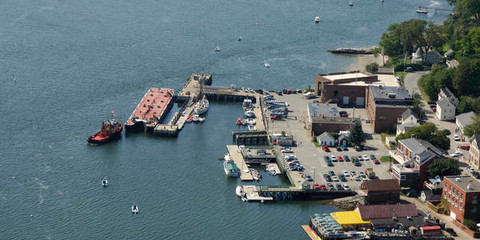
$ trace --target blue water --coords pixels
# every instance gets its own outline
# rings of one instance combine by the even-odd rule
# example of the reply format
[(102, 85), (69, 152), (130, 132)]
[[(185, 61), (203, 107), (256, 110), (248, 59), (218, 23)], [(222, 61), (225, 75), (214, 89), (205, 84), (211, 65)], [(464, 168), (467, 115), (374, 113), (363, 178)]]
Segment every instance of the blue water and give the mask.
[[(359, 0), (350, 8), (347, 0), (266, 1), (234, 1), (210, 0), (200, 1), (118, 1), (3, 0), (0, 9), (0, 110), (0, 202), (4, 211), (0, 220), (0, 239), (300, 239), (305, 237), (299, 225), (307, 223), (308, 216), (317, 212), (332, 212), (333, 208), (313, 202), (294, 202), (259, 204), (241, 202), (234, 194), (237, 181), (225, 178), (219, 158), (225, 153), (225, 145), (232, 142), (231, 132), (241, 111), (239, 104), (212, 103), (205, 123), (188, 125), (177, 138), (159, 138), (141, 134), (130, 135), (115, 143), (99, 147), (87, 146), (86, 138), (99, 129), (101, 123), (114, 108), (119, 120), (125, 121), (149, 87), (170, 87), (179, 91), (192, 72), (203, 72), (213, 74), (214, 84), (273, 89), (313, 87), (315, 73), (346, 70), (356, 59), (328, 54), (326, 50), (339, 47), (359, 47), (375, 45), (389, 24), (416, 17), (437, 22), (443, 21), (448, 15), (442, 12), (417, 15), (414, 10), (420, 5), (449, 6), (444, 2), (421, 0), (387, 0), (383, 2)], [(141, 212), (138, 216), (131, 216), (130, 207), (135, 200)], [(105, 175), (111, 184), (103, 189), (100, 182)], [(266, 183), (279, 183), (279, 179), (265, 178)], [(321, 16), (321, 24), (312, 23), (315, 16)], [(218, 45), (223, 49), (219, 54), (212, 50)], [(270, 62), (271, 68), (264, 68), (264, 62)], [(243, 41), (237, 42), (237, 36), (243, 36)]]

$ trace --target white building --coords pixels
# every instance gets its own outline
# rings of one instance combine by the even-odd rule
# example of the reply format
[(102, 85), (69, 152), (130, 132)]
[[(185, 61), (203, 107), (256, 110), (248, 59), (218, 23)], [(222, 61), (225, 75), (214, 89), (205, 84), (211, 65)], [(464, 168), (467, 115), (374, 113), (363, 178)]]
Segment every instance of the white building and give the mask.
[(478, 117), (479, 116), (472, 111), (471, 112), (460, 114), (456, 116), (456, 124), (463, 135), (466, 127), (474, 122), (473, 118), (476, 117)]
[(456, 107), (458, 106), (459, 101), (448, 88), (442, 88), (439, 93), (438, 96), (438, 100), (436, 106), (436, 114), (439, 120), (446, 121), (454, 120), (455, 118)]
[(326, 146), (335, 146), (335, 140), (328, 132), (324, 132), (318, 136), (317, 137), (317, 142), (321, 144), (319, 145)]
[(415, 114), (409, 109), (407, 109), (403, 114), (402, 112), (401, 118), (398, 119), (398, 122), (396, 128), (396, 134), (397, 136), (400, 134), (404, 133), (414, 127), (420, 126), (419, 122), (418, 124), (419, 117)]

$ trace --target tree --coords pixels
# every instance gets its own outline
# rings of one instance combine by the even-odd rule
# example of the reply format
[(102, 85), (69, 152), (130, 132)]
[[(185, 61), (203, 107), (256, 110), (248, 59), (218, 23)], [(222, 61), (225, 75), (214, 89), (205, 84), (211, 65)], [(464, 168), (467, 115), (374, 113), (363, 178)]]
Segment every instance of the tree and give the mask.
[(354, 125), (350, 130), (351, 134), (350, 132), (349, 140), (352, 144), (356, 145), (360, 145), (364, 140), (364, 135), (361, 124), (359, 121), (355, 121)]
[(461, 60), (459, 65), (456, 69), (455, 75), (453, 79), (453, 86), (457, 95), (469, 95), (478, 96), (478, 92), (480, 92), (480, 78), (477, 76), (480, 76), (480, 59), (466, 59), (462, 61)]
[(476, 27), (469, 30), (467, 35), (462, 39), (459, 41), (461, 48), (462, 49), (464, 53), (471, 54), (480, 54), (480, 27)]
[(415, 127), (404, 133), (397, 136), (396, 141), (403, 139), (411, 138), (414, 134), (416, 138), (424, 140), (429, 142), (433, 145), (444, 150), (448, 150), (450, 147), (450, 140), (443, 131), (437, 130), (436, 125), (430, 122), (425, 123), (425, 124)]
[(448, 158), (449, 159), (436, 159), (432, 164), (428, 166), (428, 172), (430, 177), (433, 177), (438, 176), (442, 177), (450, 175), (457, 175), (461, 173), (461, 171), (456, 161), (456, 160)]
[(456, 5), (454, 9), (456, 14), (460, 19), (462, 21), (468, 23), (472, 22), (474, 24), (478, 26), (480, 26), (480, 1), (476, 0), (459, 0), (461, 1), (456, 1)]
[(392, 58), (402, 55), (403, 51), (402, 50), (402, 46), (400, 38), (398, 34), (397, 33), (397, 29), (399, 24), (391, 24), (388, 29), (384, 34), (382, 34), (381, 40), (379, 43), (380, 48), (381, 48), (383, 53), (388, 56)]
[(468, 136), (473, 136), (474, 133), (480, 133), (480, 117), (473, 117), (473, 123), (467, 126), (464, 131), (464, 134)]
[(371, 63), (367, 65), (366, 66), (366, 71), (370, 72), (371, 73), (377, 73), (379, 69), (379, 65), (376, 63)]
[(418, 93), (414, 93), (413, 96), (413, 106), (411, 110), (414, 113), (418, 115), (416, 116), (423, 116), (423, 112), (422, 109), (424, 105), (420, 94)]
[(464, 226), (470, 229), (475, 231), (475, 229), (476, 231), (478, 227), (476, 226), (476, 222), (470, 219), (465, 219), (463, 223)]
[(434, 101), (438, 99), (438, 94), (441, 88), (447, 87), (452, 90), (456, 90), (453, 87), (454, 69), (449, 69), (441, 65), (436, 65), (438, 66), (433, 66), (430, 74), (422, 77), (418, 83), (430, 100)]

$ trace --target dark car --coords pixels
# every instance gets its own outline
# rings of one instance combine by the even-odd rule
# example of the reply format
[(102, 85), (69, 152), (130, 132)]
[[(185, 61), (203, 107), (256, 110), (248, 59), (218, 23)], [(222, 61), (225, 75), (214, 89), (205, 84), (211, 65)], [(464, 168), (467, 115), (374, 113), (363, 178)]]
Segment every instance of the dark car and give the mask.
[(277, 91), (277, 94), (281, 96), (282, 95), (283, 95), (282, 91)]
[(340, 117), (348, 117), (348, 113), (345, 111), (340, 111), (339, 113)]
[(334, 165), (332, 161), (327, 161), (327, 166), (331, 167), (335, 166)]
[(453, 236), (457, 236), (457, 233), (451, 228), (445, 228), (445, 231), (452, 235)]
[(376, 159), (375, 155), (371, 154), (373, 155), (370, 155), (370, 158), (371, 160)]
[(335, 176), (336, 175), (334, 171), (330, 171), (327, 173), (331, 176)]
[(335, 148), (338, 150), (336, 151), (342, 151), (342, 148), (340, 147)]
[(343, 157), (346, 162), (350, 162), (350, 158), (346, 155), (343, 156), (345, 157)]
[(343, 184), (337, 183), (336, 186), (337, 190), (344, 190), (343, 186), (341, 185)]
[(443, 129), (442, 131), (447, 135), (450, 135), (451, 133), (451, 131), (447, 129)]
[(309, 181), (313, 181), (313, 178), (308, 174), (306, 174), (305, 177), (306, 180)]
[(355, 145), (355, 150), (358, 151), (362, 151), (363, 150), (362, 147), (357, 145), (356, 147)]
[(332, 182), (332, 180), (330, 176), (326, 174), (325, 173), (324, 177), (327, 182)]
[(356, 166), (358, 167), (363, 165), (357, 160), (352, 163)]
[(335, 190), (335, 188), (333, 184), (331, 183), (327, 183), (327, 186), (329, 190)]
[(339, 176), (340, 181), (345, 182), (347, 181), (346, 177), (342, 174), (340, 175)]
[(348, 151), (348, 147), (346, 146), (342, 146), (343, 151)]

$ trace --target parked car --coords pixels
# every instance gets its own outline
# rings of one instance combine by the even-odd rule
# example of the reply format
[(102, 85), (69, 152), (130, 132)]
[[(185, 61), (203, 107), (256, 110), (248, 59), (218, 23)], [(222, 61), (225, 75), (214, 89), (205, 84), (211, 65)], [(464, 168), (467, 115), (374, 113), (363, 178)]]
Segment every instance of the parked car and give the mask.
[(327, 174), (324, 174), (324, 177), (327, 182), (331, 182), (332, 181), (331, 177)]
[(338, 150), (336, 151), (342, 151), (342, 148), (340, 147), (335, 148)]
[(343, 162), (345, 160), (341, 157), (343, 156), (337, 156), (337, 158), (339, 162)]
[(340, 175), (339, 176), (340, 181), (345, 182), (347, 181), (347, 178), (342, 174)]
[(327, 173), (331, 176), (335, 176), (336, 175), (334, 171), (330, 171)]
[(364, 161), (367, 161), (371, 159), (366, 155), (361, 156), (363, 157)]
[(370, 154), (370, 159), (372, 160), (377, 158), (372, 154), (371, 156)]
[(465, 146), (460, 146), (460, 149), (467, 150), (467, 152), (470, 148), (470, 146), (468, 145), (463, 145)]
[(286, 94), (292, 94), (292, 90), (291, 89), (287, 89), (286, 92)]
[(344, 190), (351, 190), (351, 189), (348, 184), (344, 183), (343, 186)]
[(290, 148), (283, 148), (285, 149), (281, 149), (281, 153), (293, 153), (293, 150)]
[(350, 162), (350, 158), (346, 155), (343, 156), (345, 157), (343, 157), (346, 162)]
[(335, 155), (331, 155), (331, 159), (333, 162), (337, 162), (336, 156)]
[(306, 180), (309, 181), (313, 181), (313, 178), (308, 174), (306, 174), (305, 177)]
[(325, 184), (321, 184), (323, 185), (320, 185), (320, 189), (323, 190), (327, 190), (327, 188)]
[(354, 161), (354, 165), (358, 167), (362, 166), (362, 164), (357, 160), (358, 161)]
[(327, 161), (327, 166), (331, 167), (335, 166), (334, 165), (332, 161)]
[(449, 233), (451, 235), (455, 237), (456, 235), (457, 237), (457, 233), (451, 228), (445, 228), (445, 231)]
[(331, 179), (332, 177), (332, 181), (337, 182), (339, 182), (339, 178), (336, 176), (332, 176)]
[(442, 131), (447, 135), (450, 135), (451, 133), (451, 131), (447, 129), (443, 129)]
[(333, 184), (331, 183), (327, 183), (327, 186), (329, 190), (335, 190), (335, 188)]
[(343, 186), (341, 185), (343, 184), (337, 183), (336, 186), (337, 190), (344, 190)]
[(355, 150), (358, 151), (362, 151), (362, 147), (357, 145), (356, 147), (355, 145)]
[(364, 161), (364, 159), (362, 155), (359, 155), (357, 159), (359, 161)]
[(348, 113), (345, 111), (340, 111), (339, 113), (340, 117), (348, 117)]
[(282, 91), (277, 91), (277, 95), (279, 95), (279, 96), (283, 95)]
[(330, 151), (328, 146), (322, 146), (322, 149), (327, 152), (331, 152)]
[(460, 138), (456, 133), (453, 138), (454, 138), (455, 141), (460, 141)]
[(462, 153), (458, 151), (455, 152), (451, 154), (450, 153), (450, 157), (458, 157), (462, 156)]
[(292, 155), (288, 155), (284, 157), (285, 160), (290, 161), (297, 160), (298, 158), (296, 156)]
[(352, 176), (358, 175), (356, 173), (356, 171), (352, 170), (351, 170), (350, 172)]
[(317, 183), (315, 183), (311, 186), (313, 186), (313, 189), (318, 190), (316, 189), (320, 189), (320, 185)]
[(346, 146), (342, 146), (342, 150), (344, 151), (348, 151), (348, 147)]
[(378, 159), (374, 159), (372, 160), (374, 164), (380, 164), (380, 161)]

